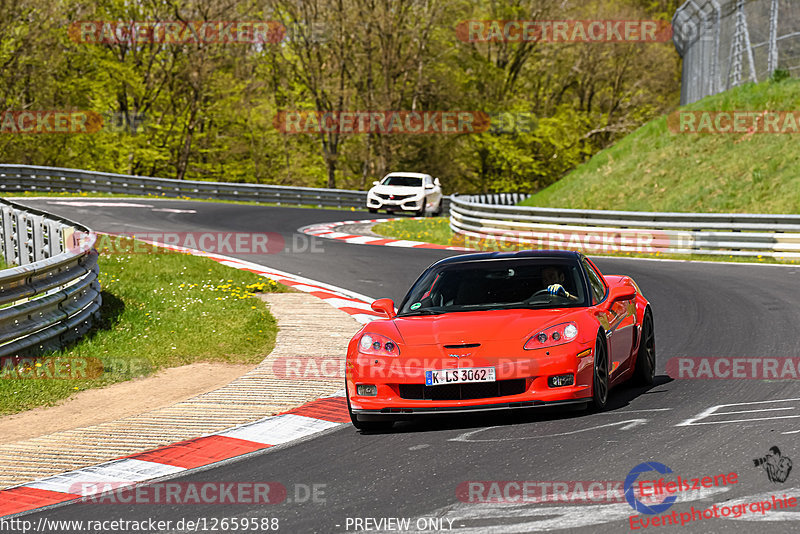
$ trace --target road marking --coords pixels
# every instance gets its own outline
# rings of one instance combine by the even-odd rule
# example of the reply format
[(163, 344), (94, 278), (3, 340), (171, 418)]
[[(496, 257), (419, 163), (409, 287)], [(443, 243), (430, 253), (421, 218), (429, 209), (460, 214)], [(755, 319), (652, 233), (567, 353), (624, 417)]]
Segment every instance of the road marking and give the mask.
[(787, 415), (768, 417), (758, 417), (718, 421), (712, 420), (713, 421), (700, 422), (706, 419), (715, 416), (720, 416), (779, 411), (784, 410), (794, 410), (798, 407), (778, 407), (761, 409), (734, 411), (726, 412), (717, 410), (728, 407), (757, 405), (773, 403), (794, 402), (800, 402), (800, 398), (786, 399), (727, 404), (713, 406), (679, 423), (674, 426), (690, 426), (716, 424), (739, 423), (757, 421), (770, 421), (780, 419), (800, 418), (800, 414), (794, 415)]
[(648, 423), (648, 419), (632, 419), (624, 421), (609, 423), (562, 433), (546, 434), (531, 436), (508, 438), (482, 439), (472, 439), (473, 435), (486, 431), (506, 427), (495, 426), (468, 431), (454, 438), (449, 439), (448, 441), (473, 443), (482, 442), (500, 442), (537, 439), (547, 438), (571, 435), (594, 430), (602, 428), (622, 425), (619, 430), (628, 430), (637, 426)]
[(656, 412), (671, 411), (673, 408), (659, 408), (655, 409), (645, 409), (631, 410), (621, 411), (603, 412), (595, 415), (622, 415), (631, 413), (652, 412)]
[(154, 205), (125, 202), (98, 202), (76, 201), (51, 201), (47, 204), (54, 205), (60, 205), (76, 207), (124, 207), (147, 208), (154, 208)]
[(195, 210), (184, 210), (180, 209), (162, 208), (154, 208), (150, 210), (153, 212), (180, 213), (196, 214), (198, 212)]
[[(537, 503), (465, 503), (459, 502), (435, 510), (418, 517), (442, 517), (451, 521), (459, 534), (520, 534), (531, 532), (581, 528), (624, 520), (633, 515), (639, 515), (626, 503), (591, 505), (544, 506)], [(678, 496), (676, 503), (691, 502), (729, 491), (729, 487), (715, 487), (685, 492)], [(423, 532), (410, 530), (408, 534)], [(473, 526), (468, 523), (473, 521), (479, 523)], [(410, 522), (415, 525), (415, 519)]]

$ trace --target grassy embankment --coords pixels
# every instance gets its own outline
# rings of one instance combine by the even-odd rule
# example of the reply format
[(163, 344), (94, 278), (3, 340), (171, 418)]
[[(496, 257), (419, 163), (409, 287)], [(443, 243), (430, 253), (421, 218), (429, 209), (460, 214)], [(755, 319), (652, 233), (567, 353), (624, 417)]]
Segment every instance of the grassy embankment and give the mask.
[[(50, 405), (78, 391), (148, 375), (160, 369), (199, 362), (258, 363), (273, 349), (277, 330), (276, 322), (264, 303), (255, 296), (256, 292), (280, 292), (286, 290), (283, 286), (254, 274), (224, 266), (210, 259), (177, 253), (126, 254), (116, 251), (112, 254), (101, 254), (100, 264), (103, 304), (101, 321), (88, 335), (59, 353), (44, 355), (28, 363), (5, 359), (0, 370), (0, 414), (8, 414), (39, 406)], [(53, 379), (49, 376), (66, 376), (66, 379)]]
[[(800, 154), (795, 147), (800, 134), (800, 123), (794, 131), (790, 125), (785, 130), (796, 133), (769, 134), (765, 133), (699, 134), (675, 133), (671, 131), (665, 115), (648, 123), (579, 167), (557, 183), (531, 196), (521, 205), (564, 208), (646, 211), (761, 213), (797, 213), (800, 208)], [(800, 109), (800, 80), (788, 79), (784, 81), (745, 85), (682, 108), (681, 111), (790, 111)], [(459, 246), (445, 219), (425, 221), (406, 220), (379, 224), (373, 230), (387, 236)], [(769, 258), (741, 258), (729, 256), (704, 256), (692, 255), (692, 259), (736, 261), (776, 261)], [(662, 258), (688, 259), (690, 256), (657, 254)]]

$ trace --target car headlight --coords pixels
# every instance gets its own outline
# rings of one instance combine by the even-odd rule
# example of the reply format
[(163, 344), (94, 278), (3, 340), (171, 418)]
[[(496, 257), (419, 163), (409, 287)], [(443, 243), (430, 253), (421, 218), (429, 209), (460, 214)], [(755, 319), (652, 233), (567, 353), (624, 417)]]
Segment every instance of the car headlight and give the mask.
[(400, 353), (399, 348), (394, 341), (384, 336), (376, 334), (366, 333), (359, 338), (358, 347), (359, 352), (363, 354), (385, 356), (399, 356)]
[(553, 326), (539, 332), (530, 338), (524, 345), (524, 349), (529, 350), (551, 347), (571, 342), (578, 336), (578, 329), (575, 323), (570, 322)]

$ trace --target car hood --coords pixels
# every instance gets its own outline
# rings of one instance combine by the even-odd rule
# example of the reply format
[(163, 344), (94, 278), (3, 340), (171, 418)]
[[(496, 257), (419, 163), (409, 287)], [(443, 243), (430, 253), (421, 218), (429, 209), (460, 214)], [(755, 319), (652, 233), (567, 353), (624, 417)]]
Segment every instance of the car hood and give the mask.
[(373, 193), (403, 195), (419, 194), (424, 191), (423, 187), (395, 186), (391, 186), (379, 185), (369, 189)]
[(393, 322), (405, 345), (413, 346), (476, 343), (500, 340), (519, 340), (523, 342), (531, 335), (548, 326), (567, 320), (576, 314), (576, 309), (523, 310), (522, 309), (467, 312), (456, 312), (439, 315), (430, 315), (395, 318)]

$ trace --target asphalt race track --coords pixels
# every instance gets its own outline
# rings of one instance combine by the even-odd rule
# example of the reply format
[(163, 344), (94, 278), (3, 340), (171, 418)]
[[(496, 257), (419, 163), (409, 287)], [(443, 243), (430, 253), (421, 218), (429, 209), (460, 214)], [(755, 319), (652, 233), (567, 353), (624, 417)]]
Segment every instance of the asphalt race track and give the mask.
[[(468, 481), (623, 481), (633, 467), (648, 460), (663, 463), (685, 478), (738, 472), (738, 484), (706, 490), (705, 498), (675, 503), (678, 514), (696, 508), (764, 500), (774, 495), (800, 498), (800, 471), (795, 470), (784, 483), (770, 482), (764, 470), (753, 465), (774, 445), (787, 457), (800, 461), (800, 382), (740, 380), (672, 380), (664, 373), (667, 359), (679, 356), (800, 357), (800, 267), (672, 262), (601, 258), (596, 260), (604, 274), (631, 274), (653, 306), (658, 356), (656, 385), (649, 390), (625, 387), (613, 390), (607, 413), (529, 411), (519, 414), (453, 416), (401, 423), (390, 433), (361, 434), (348, 424), (303, 442), (273, 449), (180, 477), (179, 481), (278, 481), (289, 489), (288, 501), (270, 506), (168, 506), (73, 504), (30, 515), (25, 519), (143, 519), (170, 520), (229, 517), (278, 518), (281, 533), (368, 531), (375, 523), (355, 523), (354, 518), (411, 518), (412, 531), (463, 532), (530, 532), (568, 529), (577, 532), (630, 532), (628, 503), (474, 504), (459, 501), (456, 488)], [(75, 219), (101, 232), (217, 231), (234, 232), (278, 232), (291, 250), (271, 255), (230, 255), (369, 295), (399, 300), (422, 269), (451, 252), (348, 244), (298, 235), (295, 229), (313, 223), (375, 217), (365, 212), (284, 208), (182, 201), (124, 200), (141, 207), (81, 207), (58, 204), (69, 199), (22, 200), (22, 203)], [(796, 532), (800, 527), (800, 510), (796, 508), (760, 519), (757, 511), (735, 519), (705, 519), (682, 526), (659, 527), (663, 531), (716, 532)], [(315, 485), (323, 492), (316, 501), (304, 498), (304, 488)], [(197, 213), (154, 211), (146, 206), (172, 210), (193, 210)], [(96, 199), (100, 202), (116, 202), (120, 199)]]

